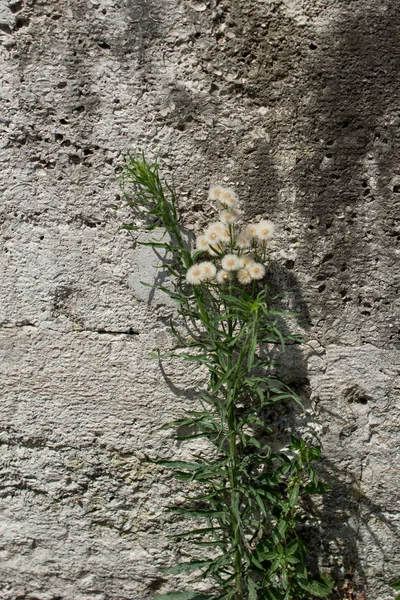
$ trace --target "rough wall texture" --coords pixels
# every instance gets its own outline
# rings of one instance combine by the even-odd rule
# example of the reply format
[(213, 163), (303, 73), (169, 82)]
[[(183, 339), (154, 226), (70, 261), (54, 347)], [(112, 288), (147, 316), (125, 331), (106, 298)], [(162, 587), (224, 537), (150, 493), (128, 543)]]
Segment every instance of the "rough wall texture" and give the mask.
[(369, 600), (393, 599), (388, 583), (400, 573), (398, 431), (399, 402), (399, 233), (400, 17), (397, 0), (9, 0), (0, 2), (2, 78), (1, 105), (0, 379), (1, 383), (0, 596), (1, 600), (144, 600), (169, 586), (158, 570), (188, 551), (165, 536), (177, 526), (164, 508), (178, 493), (168, 475), (145, 462), (145, 456), (186, 455), (192, 448), (173, 445), (167, 434), (150, 434), (155, 426), (194, 402), (201, 375), (175, 363), (166, 364), (164, 374), (148, 354), (154, 346), (166, 348), (171, 342), (165, 320), (173, 309), (159, 296), (149, 301), (138, 280), (152, 277), (152, 257), (136, 247), (131, 237), (116, 233), (120, 218), (109, 208), (120, 201), (115, 169), (122, 151), (133, 148), (160, 152), (166, 172), (173, 169), (186, 225), (194, 230), (211, 213), (204, 200), (208, 183), (223, 180), (237, 187), (248, 217), (270, 217), (280, 226), (270, 271), (270, 284), (291, 291), (300, 326), (309, 342), (302, 354), (287, 357), (286, 374), (308, 401), (303, 427), (319, 435), (325, 447), (321, 470), (334, 488), (323, 503), (320, 528), (310, 539), (322, 564), (339, 578), (337, 597), (350, 597), (351, 585)]

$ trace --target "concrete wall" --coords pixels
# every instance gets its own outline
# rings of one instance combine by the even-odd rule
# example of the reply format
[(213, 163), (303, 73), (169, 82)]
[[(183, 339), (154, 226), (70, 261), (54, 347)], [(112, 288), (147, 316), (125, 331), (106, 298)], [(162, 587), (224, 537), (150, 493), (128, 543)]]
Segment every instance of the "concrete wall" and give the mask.
[[(387, 583), (400, 574), (399, 513), (399, 238), (400, 14), (396, 0), (3, 0), (0, 6), (2, 79), (0, 118), (1, 203), (0, 282), (1, 479), (0, 498), (0, 598), (6, 600), (143, 600), (171, 587), (157, 569), (187, 555), (187, 548), (165, 536), (180, 526), (164, 508), (180, 494), (170, 476), (145, 461), (146, 456), (186, 456), (193, 448), (172, 443), (168, 433), (150, 434), (155, 427), (193, 403), (202, 374), (175, 362), (164, 364), (165, 372), (148, 356), (153, 347), (168, 348), (171, 343), (167, 324), (172, 308), (158, 295), (150, 301), (139, 280), (152, 278), (156, 261), (127, 234), (116, 234), (121, 216), (110, 208), (121, 201), (115, 170), (122, 152), (134, 148), (160, 153), (165, 172), (173, 172), (187, 229), (199, 228), (211, 213), (204, 200), (209, 183), (223, 181), (236, 187), (248, 218), (267, 216), (279, 225), (270, 271), (271, 285), (292, 292), (292, 306), (301, 314), (296, 325), (309, 341), (302, 354), (288, 356), (283, 370), (306, 400), (307, 414), (299, 417), (302, 428), (319, 435), (325, 448), (321, 471), (334, 488), (321, 507), (321, 524), (310, 537), (321, 564), (339, 578), (337, 598), (388, 600), (394, 597)], [(286, 428), (284, 407), (275, 427)]]

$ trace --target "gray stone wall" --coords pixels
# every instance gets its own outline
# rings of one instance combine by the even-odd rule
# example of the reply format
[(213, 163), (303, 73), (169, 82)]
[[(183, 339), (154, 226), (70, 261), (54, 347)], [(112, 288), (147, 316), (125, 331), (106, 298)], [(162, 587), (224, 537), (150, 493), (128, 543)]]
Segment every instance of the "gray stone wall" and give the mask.
[[(163, 368), (148, 357), (153, 347), (169, 348), (168, 317), (173, 309), (160, 295), (150, 299), (139, 281), (152, 279), (157, 259), (140, 249), (129, 235), (116, 233), (122, 217), (111, 208), (122, 203), (115, 170), (123, 152), (134, 148), (159, 153), (166, 173), (173, 172), (187, 229), (196, 230), (214, 213), (205, 201), (208, 184), (222, 180), (238, 190), (247, 217), (269, 217), (279, 226), (269, 273), (271, 287), (293, 293), (291, 303), (300, 316), (294, 326), (303, 332), (308, 342), (301, 354), (288, 356), (282, 370), (306, 400), (307, 412), (299, 417), (301, 428), (320, 438), (325, 448), (321, 471), (334, 489), (319, 508), (320, 526), (309, 535), (315, 558), (339, 580), (336, 598), (391, 600), (390, 580), (400, 575), (399, 510), (399, 238), (400, 14), (397, 0), (1, 0), (0, 11), (2, 77), (0, 119), (1, 202), (0, 207), (0, 379), (1, 383), (0, 600), (145, 600), (176, 585), (157, 569), (187, 555), (187, 548), (166, 536), (180, 526), (164, 508), (180, 494), (170, 476), (146, 461), (146, 457), (189, 455), (194, 446), (173, 444), (167, 433), (152, 433), (156, 426), (193, 404), (203, 375), (173, 361)], [(291, 409), (287, 406), (275, 419), (284, 438)]]

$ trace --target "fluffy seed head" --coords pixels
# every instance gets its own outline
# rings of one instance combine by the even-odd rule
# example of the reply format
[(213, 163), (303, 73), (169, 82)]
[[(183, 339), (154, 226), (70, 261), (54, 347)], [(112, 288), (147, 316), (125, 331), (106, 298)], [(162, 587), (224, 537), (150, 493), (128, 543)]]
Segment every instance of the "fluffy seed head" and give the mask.
[(217, 185), (210, 187), (209, 194), (210, 199), (217, 202), (221, 207), (230, 209), (236, 206), (238, 202), (238, 198), (234, 191), (234, 190)]
[(234, 223), (238, 220), (240, 216), (240, 212), (236, 209), (233, 208), (229, 210), (225, 210), (221, 211), (220, 216), (220, 221), (225, 224), (229, 225)]
[(223, 284), (227, 282), (229, 280), (230, 276), (227, 270), (222, 269), (218, 271), (216, 275), (216, 279), (219, 284)]
[(238, 270), (237, 275), (239, 283), (243, 284), (244, 285), (249, 284), (252, 280), (252, 278), (248, 269), (246, 268), (245, 268)]
[(199, 264), (202, 270), (203, 281), (210, 281), (214, 279), (216, 275), (216, 268), (214, 264), (209, 261), (205, 261)]
[(265, 274), (265, 266), (260, 263), (253, 262), (253, 263), (248, 265), (247, 268), (252, 279), (257, 280), (259, 280), (263, 278)]
[(194, 285), (199, 285), (202, 281), (202, 270), (200, 264), (195, 264), (190, 267), (187, 272), (186, 277), (186, 281), (191, 284)]
[(250, 238), (244, 233), (246, 232), (240, 232), (237, 237), (236, 242), (236, 247), (243, 249), (249, 248), (251, 244)]
[(209, 198), (214, 201), (219, 201), (221, 194), (222, 193), (224, 189), (222, 186), (216, 185), (215, 186), (211, 186), (209, 190)]
[(241, 258), (235, 254), (226, 254), (223, 258), (221, 262), (222, 268), (227, 271), (235, 271), (241, 268), (243, 264), (243, 262)]
[(196, 248), (197, 250), (208, 251), (209, 249), (209, 245), (204, 235), (198, 235), (196, 239)]
[(208, 261), (203, 261), (205, 262), (198, 263), (189, 268), (187, 272), (186, 277), (187, 282), (193, 285), (198, 285), (205, 281), (210, 281), (215, 278), (216, 272), (216, 267), (212, 262)]
[(254, 263), (255, 262), (252, 256), (250, 255), (246, 255), (242, 257), (243, 266), (247, 268), (248, 266), (249, 265)]
[(236, 206), (238, 202), (238, 198), (236, 194), (233, 189), (227, 188), (223, 188), (223, 189), (218, 200), (221, 205), (222, 206), (228, 208), (232, 208)]
[(257, 224), (257, 226), (256, 237), (261, 240), (264, 241), (270, 240), (272, 238), (275, 228), (274, 224), (269, 220), (264, 220)]
[(204, 233), (204, 237), (207, 243), (211, 246), (216, 246), (220, 242), (229, 241), (229, 232), (226, 226), (220, 222), (211, 223), (207, 228)]
[(258, 224), (257, 224), (252, 223), (247, 225), (244, 232), (247, 237), (251, 239), (253, 239), (257, 236), (258, 228)]

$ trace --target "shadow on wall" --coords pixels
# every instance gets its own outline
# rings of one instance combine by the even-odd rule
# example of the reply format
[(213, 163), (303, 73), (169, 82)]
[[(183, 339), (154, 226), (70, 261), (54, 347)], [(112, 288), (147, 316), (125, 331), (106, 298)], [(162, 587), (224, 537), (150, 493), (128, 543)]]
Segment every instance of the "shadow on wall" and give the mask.
[[(399, 332), (388, 328), (388, 323), (395, 320), (388, 295), (395, 297), (398, 284), (390, 271), (390, 254), (399, 242), (398, 218), (400, 197), (400, 158), (398, 150), (400, 117), (400, 49), (398, 42), (400, 31), (400, 12), (392, 2), (387, 8), (380, 4), (358, 10), (345, 7), (338, 21), (330, 25), (328, 32), (312, 39), (285, 17), (277, 14), (269, 24), (269, 29), (256, 48), (251, 47), (251, 58), (258, 61), (259, 75), (248, 87), (247, 91), (255, 103), (271, 109), (281, 107), (290, 117), (270, 123), (272, 138), (270, 146), (260, 147), (251, 155), (256, 166), (255, 173), (246, 175), (252, 201), (250, 212), (260, 212), (260, 207), (273, 218), (282, 210), (282, 202), (277, 203), (278, 191), (284, 187), (271, 157), (277, 149), (277, 141), (296, 155), (289, 177), (296, 194), (294, 209), (304, 224), (304, 232), (298, 252), (298, 263), (308, 267), (317, 263), (315, 277), (318, 288), (311, 301), (326, 311), (327, 294), (330, 293), (330, 323), (341, 317), (347, 305), (359, 314), (361, 323), (366, 323), (371, 315), (380, 322), (378, 336), (382, 343), (399, 343)], [(350, 291), (355, 279), (360, 286), (374, 286), (375, 298), (368, 297), (368, 293)], [(248, 42), (242, 39), (243, 50)]]
[[(310, 40), (308, 56), (300, 65), (302, 72), (294, 74), (298, 45), (305, 43), (292, 23), (280, 17), (269, 25), (273, 35), (280, 27), (281, 50), (274, 48), (274, 61), (279, 62), (281, 51), (283, 64), (289, 68), (281, 82), (282, 98), (276, 97), (276, 87), (271, 89), (272, 50), (269, 41), (260, 42), (258, 56), (260, 75), (248, 91), (255, 103), (269, 108), (281, 103), (292, 108), (291, 114), (296, 115), (290, 125), (278, 123), (271, 124), (272, 138), (280, 141), (285, 135), (297, 150), (296, 162), (291, 172), (291, 181), (296, 190), (295, 211), (303, 217), (305, 224), (304, 241), (299, 250), (298, 261), (307, 268), (318, 259), (317, 280), (332, 280), (343, 301), (328, 307), (320, 300), (322, 308), (329, 318), (341, 317), (346, 302), (357, 304), (365, 300), (348, 296), (347, 285), (355, 282), (361, 287), (373, 283), (384, 305), (390, 305), (397, 292), (390, 270), (390, 252), (399, 244), (400, 234), (396, 229), (400, 188), (399, 132), (400, 118), (400, 13), (395, 3), (379, 3), (358, 11), (346, 6), (339, 20), (317, 39)], [(359, 585), (363, 586), (366, 578), (357, 554), (357, 531), (344, 516), (351, 503), (356, 521), (361, 519), (359, 507), (363, 500), (356, 497), (355, 487), (343, 482), (343, 473), (335, 472), (334, 464), (324, 461), (321, 470), (322, 477), (331, 483), (333, 490), (324, 500), (321, 516), (327, 527), (321, 547), (326, 558), (330, 555), (329, 541), (337, 543), (344, 548), (343, 569), (336, 577), (340, 582), (356, 570)], [(274, 150), (272, 140), (271, 147), (260, 147), (251, 155), (256, 167), (256, 175), (246, 175), (252, 201), (249, 212), (260, 212), (260, 207), (273, 218), (283, 209), (276, 206), (277, 193), (283, 186), (275, 166), (270, 157)], [(311, 321), (296, 280), (284, 269), (278, 276), (280, 286), (291, 288), (300, 303), (303, 327)], [(380, 330), (381, 345), (398, 342), (397, 333), (386, 328), (390, 315)], [(388, 279), (379, 286), (379, 270), (389, 259)], [(382, 514), (382, 508), (366, 500), (370, 511)], [(366, 301), (363, 314), (367, 323), (371, 313)], [(315, 548), (315, 556), (321, 555), (321, 548)]]

